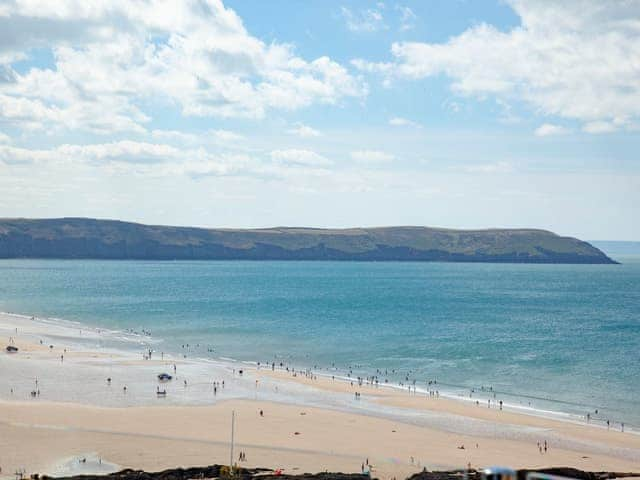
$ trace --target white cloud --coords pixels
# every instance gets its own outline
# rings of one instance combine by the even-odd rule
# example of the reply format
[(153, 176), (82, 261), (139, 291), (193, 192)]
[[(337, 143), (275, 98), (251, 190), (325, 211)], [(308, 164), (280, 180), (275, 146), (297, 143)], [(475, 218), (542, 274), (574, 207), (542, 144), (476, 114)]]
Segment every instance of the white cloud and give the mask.
[(235, 142), (244, 139), (244, 136), (232, 131), (226, 130), (210, 130), (209, 133), (216, 139), (223, 142)]
[(199, 172), (205, 170), (222, 174), (242, 171), (243, 166), (236, 164), (235, 157), (212, 154), (202, 149), (183, 150), (169, 145), (129, 141), (121, 141), (101, 144), (89, 144), (85, 145), (65, 144), (49, 149), (30, 149), (0, 145), (0, 161), (9, 165), (35, 163), (41, 166), (66, 164), (91, 166), (95, 168), (106, 168), (114, 171), (136, 173), (147, 175), (170, 175), (181, 172), (186, 174), (190, 171)]
[(233, 131), (221, 129), (212, 129), (203, 133), (197, 134), (174, 130), (154, 130), (150, 133), (153, 138), (187, 144), (201, 144), (205, 143), (224, 144), (231, 144), (244, 139), (244, 136)]
[(98, 144), (64, 144), (48, 149), (30, 149), (0, 144), (0, 164), (15, 166), (30, 164), (37, 164), (35, 171), (47, 168), (63, 169), (65, 165), (73, 170), (85, 167), (101, 172), (98, 178), (103, 174), (139, 175), (148, 178), (182, 175), (195, 178), (211, 176), (239, 176), (252, 177), (261, 176), (267, 173), (271, 175), (286, 175), (287, 169), (285, 165), (280, 171), (272, 172), (257, 160), (245, 154), (237, 153), (215, 153), (201, 147), (186, 149), (164, 144), (128, 141), (120, 141)]
[(65, 144), (46, 149), (32, 149), (0, 144), (0, 166), (11, 167), (28, 166), (34, 171), (50, 168), (73, 171), (82, 168), (92, 169), (100, 179), (103, 174), (138, 175), (151, 178), (181, 175), (196, 178), (219, 176), (230, 176), (247, 178), (265, 178), (296, 182), (303, 176), (327, 176), (330, 172), (328, 168), (334, 163), (327, 158), (313, 151), (301, 149), (284, 149), (271, 151), (266, 159), (239, 152), (230, 152), (224, 153), (201, 146), (184, 148), (166, 144), (124, 140), (115, 142), (88, 144)]
[(350, 61), (353, 66), (359, 70), (368, 73), (375, 73), (382, 74), (387, 76), (391, 76), (395, 74), (396, 65), (390, 62), (371, 62), (358, 58), (357, 58)]
[(379, 9), (365, 9), (354, 13), (349, 8), (342, 6), (341, 11), (342, 15), (346, 23), (348, 29), (353, 32), (373, 32), (387, 28), (382, 14)]
[(389, 125), (396, 126), (407, 126), (420, 128), (423, 126), (418, 123), (408, 119), (400, 117), (394, 117), (389, 120)]
[(185, 161), (179, 162), (171, 162), (164, 165), (158, 172), (159, 175), (167, 176), (182, 175), (195, 178), (236, 175), (251, 174), (254, 166), (253, 160), (247, 155), (222, 155), (215, 157), (208, 155), (204, 155), (204, 158), (191, 158)]
[(372, 164), (387, 163), (393, 161), (395, 158), (395, 156), (385, 152), (374, 150), (362, 150), (351, 152), (351, 158), (357, 162), (365, 164), (367, 163)]
[(65, 144), (49, 149), (31, 149), (7, 146), (0, 146), (0, 160), (9, 163), (28, 163), (54, 161), (71, 162), (98, 162), (149, 163), (159, 163), (174, 159), (186, 157), (190, 154), (169, 145), (129, 141), (124, 141), (96, 144), (79, 145), (75, 144)]
[(603, 121), (595, 121), (587, 123), (583, 126), (583, 131), (589, 133), (596, 134), (609, 133), (615, 131), (617, 128), (615, 124), (611, 122)]
[(570, 133), (570, 130), (564, 126), (547, 123), (544, 123), (534, 131), (535, 135), (540, 137), (547, 136), (564, 135)]
[(497, 174), (504, 173), (509, 173), (513, 171), (513, 166), (509, 162), (501, 161), (502, 162), (489, 163), (487, 164), (473, 165), (465, 167), (464, 170), (469, 173)]
[[(488, 24), (479, 24), (442, 43), (401, 42), (392, 44), (393, 62), (373, 63), (358, 59), (351, 63), (362, 71), (382, 73), (387, 79), (402, 78), (420, 79), (443, 74), (451, 78), (453, 91), (459, 95), (481, 97), (492, 96), (509, 100), (518, 99), (530, 104), (538, 113), (577, 120), (587, 124), (593, 122), (610, 122), (617, 128), (627, 128), (640, 114), (640, 71), (630, 59), (640, 58), (640, 22), (634, 20), (640, 17), (640, 2), (602, 2), (595, 0), (550, 3), (545, 0), (510, 0), (510, 4), (521, 19), (521, 24), (505, 33)], [(585, 131), (601, 131), (600, 128), (586, 127)]]
[(185, 132), (174, 130), (168, 130), (156, 129), (151, 131), (151, 136), (158, 139), (178, 141), (184, 143), (192, 143), (197, 142), (199, 138), (197, 135)]
[(83, 90), (81, 78), (74, 84), (62, 78), (62, 72), (33, 69), (23, 76), (17, 75), (14, 82), (0, 84), (0, 118), (25, 129), (34, 130), (48, 129), (57, 130), (64, 128), (72, 130), (84, 130), (101, 134), (126, 131), (131, 132), (142, 133), (146, 130), (141, 124), (150, 121), (148, 117), (126, 99), (119, 96), (100, 95), (89, 100), (89, 94)]
[(80, 159), (98, 161), (116, 161), (130, 163), (157, 163), (180, 157), (183, 153), (181, 150), (169, 145), (143, 142), (126, 141), (113, 142), (102, 144), (78, 145), (63, 144), (55, 149), (56, 153), (71, 160), (75, 160)]
[(12, 142), (11, 137), (10, 137), (6, 134), (2, 132), (0, 132), (0, 144), (8, 144)]
[(309, 126), (302, 124), (297, 124), (294, 128), (287, 130), (287, 134), (288, 133), (299, 136), (305, 138), (322, 136), (321, 132)]
[[(161, 0), (133, 3), (124, 0), (100, 1), (91, 4), (69, 0), (54, 3), (23, 1), (5, 4), (0, 20), (0, 78), (0, 117), (21, 127), (82, 129), (104, 134), (119, 131), (145, 132), (144, 124), (151, 119), (142, 110), (151, 103), (178, 107), (183, 115), (198, 116), (261, 118), (271, 109), (294, 110), (317, 104), (335, 104), (347, 97), (361, 97), (367, 94), (366, 85), (342, 66), (325, 56), (309, 61), (296, 56), (291, 45), (274, 43), (266, 44), (248, 33), (237, 15), (217, 0), (173, 3)], [(33, 47), (52, 48), (54, 68), (35, 67), (24, 73), (14, 71), (8, 62), (27, 56)]]
[(285, 150), (275, 150), (271, 152), (271, 158), (275, 161), (282, 164), (288, 164), (309, 166), (318, 167), (328, 166), (333, 164), (333, 162), (325, 157), (313, 151), (301, 149), (287, 149)]

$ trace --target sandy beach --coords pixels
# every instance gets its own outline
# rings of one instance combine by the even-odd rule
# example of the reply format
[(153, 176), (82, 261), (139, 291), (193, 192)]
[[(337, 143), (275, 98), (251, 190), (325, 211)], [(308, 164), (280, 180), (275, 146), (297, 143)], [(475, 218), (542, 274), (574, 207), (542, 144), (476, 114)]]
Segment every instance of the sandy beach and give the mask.
[[(586, 470), (640, 471), (640, 434), (588, 424), (575, 418), (551, 418), (470, 402), (368, 385), (355, 385), (328, 377), (243, 364), (186, 358), (156, 351), (150, 338), (86, 328), (75, 324), (0, 314), (0, 478), (11, 478), (16, 472), (57, 474), (106, 472), (128, 467), (149, 470), (230, 462), (231, 415), (236, 415), (234, 462), (243, 451), (246, 466), (282, 468), (291, 473), (329, 471), (359, 472), (368, 463), (377, 478), (401, 478), (424, 468), (439, 469), (500, 464), (514, 467), (571, 466)], [(160, 384), (156, 376), (164, 371), (175, 376), (170, 382)], [(19, 349), (17, 353), (5, 353), (5, 346), (13, 343)], [(155, 351), (149, 360), (142, 356), (150, 347)], [(166, 396), (157, 396), (157, 389), (166, 390)], [(548, 451), (538, 449), (546, 442)]]

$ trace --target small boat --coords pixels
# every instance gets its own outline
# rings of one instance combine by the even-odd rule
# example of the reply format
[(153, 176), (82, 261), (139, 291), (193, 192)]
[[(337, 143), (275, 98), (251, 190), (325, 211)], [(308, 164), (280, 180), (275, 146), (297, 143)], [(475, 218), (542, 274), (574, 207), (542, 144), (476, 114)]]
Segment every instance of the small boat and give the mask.
[(14, 345), (10, 345), (6, 347), (6, 352), (9, 353), (17, 353), (18, 351), (18, 347), (12, 346)]
[(157, 375), (158, 379), (158, 380), (163, 382), (168, 381), (172, 379), (172, 377), (170, 374), (166, 373), (162, 373)]

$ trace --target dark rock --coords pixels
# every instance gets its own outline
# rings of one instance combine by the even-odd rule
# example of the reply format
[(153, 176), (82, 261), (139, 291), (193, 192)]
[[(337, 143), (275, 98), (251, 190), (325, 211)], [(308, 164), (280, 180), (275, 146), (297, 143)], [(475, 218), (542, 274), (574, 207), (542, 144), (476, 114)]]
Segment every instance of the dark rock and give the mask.
[[(40, 476), (41, 480), (177, 480), (220, 479), (229, 478), (229, 467), (220, 465), (213, 466), (169, 469), (159, 472), (147, 472), (140, 470), (126, 469), (115, 473), (104, 475), (78, 475), (70, 477), (56, 477)], [(276, 474), (273, 470), (261, 468), (244, 468), (238, 467), (234, 472), (233, 478), (241, 480), (251, 480), (255, 479), (266, 480), (370, 480), (369, 476), (364, 474), (332, 472), (291, 474)], [(603, 480), (628, 477), (640, 477), (640, 473), (602, 472), (589, 472), (567, 467), (556, 467), (533, 470), (522, 469), (517, 471), (518, 480), (525, 480), (527, 473), (532, 472), (542, 473), (581, 480)], [(406, 480), (462, 480), (466, 477), (470, 480), (481, 480), (481, 472), (474, 470), (429, 471), (425, 470), (411, 476)]]

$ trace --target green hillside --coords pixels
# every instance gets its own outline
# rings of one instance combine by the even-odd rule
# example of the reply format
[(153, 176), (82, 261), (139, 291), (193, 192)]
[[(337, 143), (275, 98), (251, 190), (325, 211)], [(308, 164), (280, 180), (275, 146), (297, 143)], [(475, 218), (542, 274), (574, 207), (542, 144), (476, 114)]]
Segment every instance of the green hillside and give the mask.
[(145, 225), (118, 221), (77, 218), (56, 219), (0, 219), (0, 258), (93, 258), (116, 259), (194, 259), (375, 260), (548, 263), (615, 263), (603, 253), (588, 243), (571, 237), (562, 237), (544, 230), (522, 229), (458, 230), (411, 226), (397, 227), (330, 229), (280, 227), (263, 229), (211, 229)]

